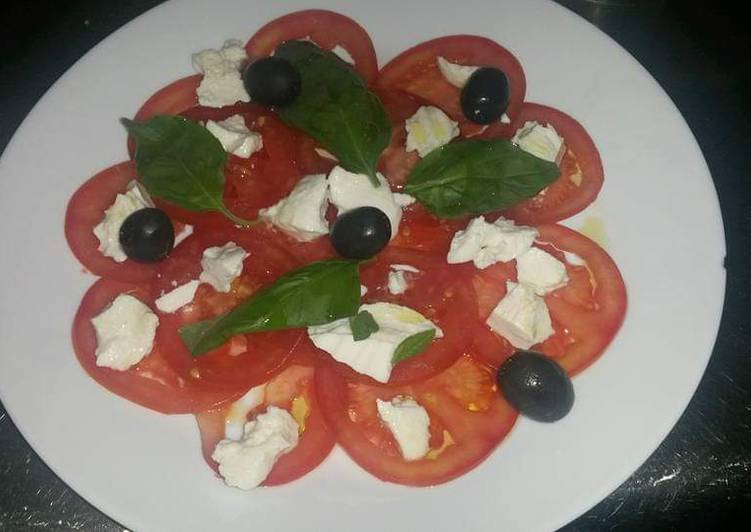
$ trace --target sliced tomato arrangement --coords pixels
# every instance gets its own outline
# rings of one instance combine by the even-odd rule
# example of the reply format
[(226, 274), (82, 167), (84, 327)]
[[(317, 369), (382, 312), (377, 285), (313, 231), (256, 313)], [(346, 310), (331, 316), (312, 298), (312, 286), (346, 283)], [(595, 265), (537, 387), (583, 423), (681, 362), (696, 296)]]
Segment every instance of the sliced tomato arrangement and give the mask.
[[(626, 291), (622, 276), (612, 258), (595, 242), (575, 231), (560, 225), (546, 225), (537, 227), (540, 233), (537, 246), (566, 263), (569, 283), (545, 296), (555, 334), (533, 348), (553, 358), (571, 375), (577, 374), (594, 362), (604, 351), (620, 327), (625, 316), (627, 305)], [(483, 322), (505, 294), (506, 280), (515, 280), (516, 274), (514, 266), (508, 263), (495, 265), (485, 270), (478, 270), (473, 279), (478, 305), (481, 324), (475, 332), (474, 351), (478, 359), (497, 367), (514, 351), (507, 340), (489, 330)], [(584, 264), (576, 264), (567, 261), (566, 253), (575, 255)]]
[(395, 189), (401, 190), (406, 182), (410, 172), (418, 162), (420, 158), (416, 151), (406, 151), (406, 131), (404, 125), (406, 120), (412, 116), (424, 103), (417, 98), (405, 92), (398, 90), (379, 89), (377, 93), (388, 114), (392, 127), (392, 137), (389, 145), (382, 155), (379, 164), (379, 169)]
[(512, 123), (516, 120), (526, 93), (526, 79), (522, 66), (513, 54), (497, 43), (487, 38), (469, 35), (454, 35), (434, 39), (417, 45), (403, 52), (384, 66), (380, 71), (378, 83), (383, 89), (400, 90), (420, 98), (441, 109), (459, 123), (463, 136), (508, 137), (512, 136), (514, 131), (513, 124), (497, 123), (486, 127), (471, 122), (464, 117), (460, 102), (460, 89), (449, 83), (441, 73), (436, 58), (441, 57), (452, 63), (469, 66), (485, 66), (498, 68), (503, 71), (507, 78), (510, 90), (510, 101), (506, 112)]
[(220, 386), (237, 393), (266, 381), (278, 371), (301, 344), (304, 332), (299, 330), (274, 331), (235, 336), (226, 344), (199, 357), (192, 357), (178, 334), (182, 326), (217, 316), (230, 310), (261, 288), (295, 267), (297, 263), (289, 254), (272, 243), (267, 229), (260, 227), (251, 231), (199, 230), (176, 249), (161, 265), (158, 278), (153, 285), (153, 298), (199, 277), (201, 270), (201, 257), (205, 249), (234, 242), (247, 252), (242, 275), (234, 281), (229, 292), (223, 294), (204, 282), (200, 285), (192, 302), (171, 314), (159, 314), (162, 324), (157, 333), (158, 343), (166, 347), (165, 360), (185, 379), (197, 386)]
[[(281, 456), (264, 482), (265, 486), (281, 485), (298, 479), (314, 469), (329, 455), (335, 444), (334, 434), (328, 429), (314, 389), (314, 381), (315, 367), (296, 358), (293, 363), (272, 379), (265, 385), (263, 402), (247, 414), (248, 420), (272, 405), (290, 411), (300, 427), (300, 436), (298, 445), (290, 452)], [(229, 407), (199, 413), (196, 417), (201, 434), (204, 459), (218, 474), (218, 465), (212, 458), (212, 454), (218, 442), (225, 437), (225, 428)]]
[(75, 256), (86, 269), (95, 275), (119, 281), (130, 282), (149, 280), (156, 274), (157, 268), (154, 264), (139, 263), (129, 259), (119, 263), (101, 253), (99, 249), (100, 242), (93, 232), (94, 227), (102, 221), (106, 209), (112, 204), (119, 193), (124, 193), (129, 183), (138, 179), (134, 162), (124, 162), (105, 169), (92, 177), (78, 188), (69, 201), (65, 219), (65, 235), (69, 246)]
[(171, 347), (157, 340), (150, 354), (135, 366), (123, 372), (96, 365), (95, 353), (97, 341), (91, 319), (100, 313), (120, 294), (129, 294), (147, 304), (152, 304), (150, 285), (125, 283), (105, 279), (101, 279), (92, 286), (84, 296), (74, 319), (72, 330), (73, 347), (80, 364), (91, 377), (106, 389), (136, 404), (167, 414), (193, 413), (216, 407), (236, 398), (242, 392), (215, 386), (194, 386), (177, 371), (169, 360)]
[(366, 30), (355, 21), (341, 14), (325, 10), (314, 9), (292, 13), (276, 19), (260, 28), (246, 44), (246, 52), (251, 59), (269, 56), (281, 44), (287, 41), (309, 39), (323, 49), (331, 50), (338, 46), (344, 49), (352, 58), (356, 69), (367, 83), (373, 83), (378, 73), (378, 66), (374, 46)]
[[(387, 386), (349, 381), (335, 370), (324, 366), (316, 372), (316, 389), (326, 420), (336, 435), (338, 442), (356, 463), (378, 478), (386, 481), (415, 486), (425, 486), (439, 484), (460, 476), (480, 463), (500, 442), (513, 426), (518, 414), (501, 397), (495, 387), (495, 371), (464, 356), (443, 372), (422, 382), (399, 386)], [(391, 432), (380, 422), (375, 399), (388, 401), (399, 395), (412, 397), (427, 410), (430, 418), (430, 450), (425, 458), (408, 462), (403, 458)]]
[(604, 177), (603, 167), (599, 153), (593, 141), (581, 124), (568, 115), (551, 107), (527, 102), (522, 107), (515, 121), (515, 127), (522, 127), (526, 121), (531, 121), (552, 126), (564, 140), (565, 151), (559, 165), (560, 177), (535, 197), (523, 201), (504, 212), (504, 216), (525, 224), (540, 224), (560, 221), (581, 211), (594, 201), (603, 185)]
[[(238, 334), (211, 351), (193, 356), (180, 336), (181, 327), (223, 315), (291, 271), (316, 261), (339, 257), (328, 236), (305, 243), (266, 222), (239, 227), (219, 212), (193, 212), (157, 199), (154, 203), (170, 217), (176, 234), (188, 223), (194, 231), (157, 263), (117, 262), (101, 254), (93, 228), (103, 220), (105, 211), (130, 182), (139, 178), (134, 160), (109, 167), (88, 180), (70, 197), (64, 229), (70, 248), (86, 270), (100, 277), (85, 294), (73, 322), (72, 341), (76, 356), (87, 374), (108, 390), (144, 407), (167, 414), (195, 414), (200, 429), (204, 459), (218, 474), (219, 468), (211, 457), (218, 442), (225, 438), (227, 419), (243, 424), (273, 405), (288, 411), (299, 425), (299, 445), (279, 458), (263, 485), (272, 486), (294, 481), (320, 465), (337, 442), (357, 464), (383, 481), (425, 487), (450, 481), (477, 466), (497, 447), (514, 425), (517, 413), (498, 390), (498, 369), (516, 349), (486, 325), (486, 319), (506, 293), (506, 281), (518, 281), (515, 260), (477, 269), (472, 262), (447, 264), (447, 255), (456, 232), (465, 228), (471, 218), (439, 219), (418, 202), (404, 207), (398, 232), (383, 250), (359, 264), (359, 281), (366, 289), (361, 303), (390, 302), (417, 311), (442, 331), (422, 351), (396, 363), (386, 384), (359, 373), (313, 345), (305, 328)], [(415, 151), (407, 152), (404, 123), (423, 105), (436, 105), (460, 124), (461, 137), (509, 138), (529, 120), (553, 127), (564, 140), (559, 178), (536, 196), (501, 212), (487, 213), (489, 221), (500, 215), (538, 228), (535, 245), (566, 264), (568, 284), (544, 296), (555, 334), (531, 348), (556, 361), (570, 376), (579, 373), (601, 356), (621, 326), (628, 302), (623, 278), (609, 254), (589, 238), (555, 223), (580, 211), (596, 199), (604, 180), (601, 158), (591, 138), (575, 119), (551, 107), (524, 101), (527, 79), (515, 55), (488, 38), (457, 34), (424, 42), (400, 54), (379, 71), (373, 44), (364, 28), (344, 15), (317, 9), (289, 14), (265, 24), (244, 46), (251, 61), (272, 55), (277, 46), (288, 40), (307, 39), (328, 50), (350, 54), (359, 73), (384, 106), (392, 126), (391, 142), (377, 163), (394, 191), (400, 191), (420, 158)], [(263, 147), (246, 159), (229, 154), (224, 169), (224, 204), (235, 216), (256, 221), (260, 210), (280, 202), (308, 174), (327, 174), (338, 162), (313, 139), (283, 122), (274, 108), (245, 102), (214, 109), (198, 105), (196, 91), (202, 76), (194, 75), (176, 81), (154, 93), (134, 115), (137, 122), (159, 115), (177, 115), (202, 124), (240, 114), (249, 130), (261, 134)], [(119, 371), (96, 365), (97, 336), (91, 321), (121, 293), (137, 297), (157, 315), (159, 323), (151, 352), (130, 369)], [(506, 112), (512, 122), (480, 126), (465, 119), (460, 104), (460, 89), (446, 81), (436, 62), (438, 56), (460, 65), (501, 68), (509, 80), (511, 100)], [(184, 284), (201, 278), (204, 250), (234, 242), (247, 253), (242, 270), (225, 293), (201, 281), (192, 300), (170, 314), (161, 310), (159, 298)], [(405, 460), (395, 435), (378, 413), (377, 400), (390, 401), (398, 397), (412, 398), (429, 413), (429, 451), (422, 459)], [(263, 400), (237, 419), (235, 401), (251, 389), (263, 385)], [(395, 265), (415, 268), (402, 274), (407, 288), (400, 293), (388, 284)], [(320, 208), (332, 227), (337, 214), (333, 205)]]

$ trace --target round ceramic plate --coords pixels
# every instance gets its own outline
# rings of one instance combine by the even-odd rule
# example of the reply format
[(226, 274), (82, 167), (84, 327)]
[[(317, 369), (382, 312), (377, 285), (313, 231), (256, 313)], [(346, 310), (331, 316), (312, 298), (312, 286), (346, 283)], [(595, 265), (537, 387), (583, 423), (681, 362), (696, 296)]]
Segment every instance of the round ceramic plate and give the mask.
[(80, 494), (120, 523), (139, 530), (212, 530), (246, 528), (284, 530), (454, 530), (458, 529), (541, 530), (557, 528), (598, 502), (636, 470), (674, 425), (694, 392), (710, 355), (722, 310), (724, 239), (717, 199), (704, 159), (684, 120), (660, 87), (630, 55), (592, 26), (557, 5), (541, 0), (467, 0), (457, 9), (455, 3), (430, 1), (329, 2), (327, 7), (345, 13), (365, 26), (373, 38), (381, 64), (413, 44), (445, 34), (470, 33), (492, 37), (517, 54), (528, 76), (528, 100), (552, 105), (573, 115), (587, 128), (601, 151), (607, 178), (597, 203), (567, 224), (593, 229), (620, 266), (628, 286), (630, 305), (624, 326), (601, 360), (574, 380), (578, 399), (572, 413), (559, 424), (545, 425), (523, 420), (484, 464), (456, 481), (430, 489), (413, 489), (383, 483), (361, 471), (340, 450), (306, 478), (283, 487), (244, 492), (225, 487), (201, 459), (198, 431), (191, 416), (167, 417), (142, 409), (109, 393), (85, 375), (71, 351), (69, 328), (80, 297), (95, 278), (82, 272), (63, 240), (63, 219), (66, 202), (77, 186), (98, 170), (126, 158), (124, 131), (117, 118), (131, 115), (150, 94), (168, 82), (190, 73), (190, 53), (219, 45), (228, 37), (245, 39), (271, 18), (308, 6), (305, 2), (267, 2), (259, 0), (171, 1), (143, 15), (103, 41), (64, 75), (34, 108), (9, 145), (0, 164), (0, 240), (8, 252), (0, 259), (0, 395), (23, 435), (53, 470)]

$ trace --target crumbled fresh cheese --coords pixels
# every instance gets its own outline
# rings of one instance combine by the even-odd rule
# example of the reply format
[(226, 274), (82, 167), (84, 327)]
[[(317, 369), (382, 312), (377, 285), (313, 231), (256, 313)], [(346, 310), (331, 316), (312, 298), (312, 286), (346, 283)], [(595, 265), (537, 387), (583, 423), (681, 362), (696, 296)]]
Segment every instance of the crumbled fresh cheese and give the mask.
[(229, 292), (231, 288), (231, 283), (243, 272), (243, 261), (247, 258), (248, 254), (244, 249), (238, 246), (233, 242), (228, 242), (224, 246), (218, 247), (211, 247), (204, 250), (201, 261), (202, 271), (199, 278), (200, 281), (209, 284), (220, 292)]
[(337, 44), (330, 51), (336, 55), (345, 62), (354, 66), (355, 62), (350, 53), (343, 47)]
[(429, 429), (430, 419), (427, 411), (412, 398), (408, 396), (396, 396), (390, 401), (384, 401), (380, 399), (376, 399), (377, 408), (380, 418), (386, 425), (393, 435), (405, 460), (409, 461), (418, 460), (426, 456), (429, 450), (430, 433)]
[(259, 211), (259, 215), (292, 236), (301, 241), (309, 241), (329, 233), (328, 222), (325, 217), (327, 208), (328, 185), (325, 174), (317, 174), (308, 176), (299, 181), (290, 194), (274, 205)]
[(506, 262), (514, 259), (530, 248), (538, 234), (537, 230), (531, 227), (523, 226), (516, 226), (513, 221), (500, 218), (492, 223), (487, 223), (482, 215), (471, 221), (465, 230), (457, 231), (452, 240), (447, 257), (447, 262), (452, 264), (473, 261), (477, 268), (483, 269), (497, 262)]
[(506, 124), (510, 124), (511, 122), (511, 120), (509, 116), (505, 113), (504, 113), (501, 115), (500, 122)]
[(93, 232), (100, 242), (98, 249), (104, 256), (112, 258), (116, 263), (124, 262), (127, 257), (120, 244), (119, 236), (120, 228), (127, 217), (133, 213), (141, 209), (154, 206), (147, 192), (135, 181), (131, 181), (128, 185), (125, 193), (118, 193), (112, 205), (104, 211), (104, 216), (101, 222), (94, 227)]
[(436, 61), (440, 71), (444, 78), (451, 84), (460, 89), (463, 88), (469, 78), (479, 67), (477, 66), (468, 66), (452, 63), (447, 60), (442, 56), (438, 56)]
[(390, 271), (388, 275), (388, 289), (391, 294), (396, 295), (404, 293), (408, 287), (408, 283), (404, 272), (419, 273), (419, 270), (413, 266), (400, 264), (392, 264), (390, 267)]
[(231, 404), (225, 417), (225, 438), (236, 441), (242, 439), (244, 432), (244, 428), (247, 422), (247, 417), (250, 412), (264, 402), (266, 390), (266, 383), (265, 383), (252, 388), (238, 400)]
[(251, 100), (245, 88), (241, 76), (241, 70), (247, 59), (247, 55), (241, 41), (232, 39), (226, 41), (221, 50), (208, 49), (192, 55), (192, 62), (196, 71), (203, 74), (203, 78), (196, 92), (201, 105), (211, 107), (221, 107), (233, 104), (239, 101), (246, 102)]
[(407, 134), (406, 151), (417, 151), (420, 157), (424, 157), (433, 150), (448, 143), (460, 133), (458, 123), (450, 119), (441, 109), (431, 106), (421, 106), (414, 115), (406, 120), (405, 127)]
[(396, 192), (393, 195), (395, 201), (400, 207), (405, 208), (415, 203), (417, 199), (408, 194)]
[(361, 297), (367, 294), (368, 290), (368, 288), (364, 285), (360, 285), (360, 293)]
[(360, 311), (368, 311), (380, 328), (367, 338), (356, 342), (353, 337), (348, 318), (343, 318), (327, 324), (309, 327), (308, 333), (313, 343), (319, 348), (331, 354), (334, 359), (349, 366), (359, 373), (367, 375), (380, 382), (388, 382), (393, 367), (392, 360), (395, 351), (401, 342), (410, 336), (431, 329), (435, 329), (435, 338), (443, 337), (441, 329), (419, 313), (407, 307), (384, 302), (361, 305)]
[(579, 256), (572, 252), (564, 251), (564, 255), (566, 262), (573, 266), (586, 266), (586, 261)]
[(563, 147), (564, 142), (563, 138), (558, 135), (552, 125), (545, 126), (533, 121), (527, 121), (522, 127), (517, 130), (511, 141), (521, 149), (539, 158), (552, 162), (556, 162)]
[(390, 220), (392, 232), (392, 238), (397, 234), (402, 215), (401, 207), (397, 203), (388, 183), (382, 174), (377, 174), (380, 186), (374, 187), (366, 175), (349, 172), (338, 166), (331, 170), (328, 178), (330, 202), (338, 209), (340, 214), (359, 207), (368, 206), (376, 207), (385, 213)]
[(263, 145), (261, 135), (248, 129), (242, 116), (238, 115), (233, 115), (222, 121), (216, 122), (210, 119), (206, 123), (206, 129), (214, 135), (220, 142), (226, 151), (242, 158), (248, 158), (254, 153), (260, 150)]
[(534, 291), (537, 295), (544, 295), (550, 292), (566, 285), (568, 281), (568, 276), (564, 264), (548, 253), (536, 247), (532, 247), (528, 251), (517, 257), (517, 278), (519, 283), (523, 284)]
[(398, 295), (406, 292), (408, 287), (408, 283), (406, 279), (403, 271), (395, 271), (391, 270), (388, 275), (388, 289), (390, 293), (394, 295)]
[(320, 157), (334, 161), (338, 161), (338, 158), (334, 155), (328, 151), (322, 148), (314, 148), (314, 150)]
[(533, 290), (522, 284), (507, 281), (507, 294), (493, 310), (487, 320), (489, 327), (507, 339), (514, 347), (526, 349), (545, 340), (554, 333), (547, 307), (543, 298), (535, 294)]
[(211, 457), (219, 464), (219, 471), (227, 485), (246, 490), (256, 487), (264, 481), (280, 456), (289, 452), (297, 446), (299, 438), (299, 429), (295, 420), (287, 411), (270, 405), (265, 413), (260, 414), (252, 421), (245, 424), (241, 440), (222, 439), (217, 445)]
[(175, 247), (185, 240), (187, 238), (192, 235), (194, 231), (194, 227), (191, 225), (184, 225), (180, 232), (175, 235), (174, 245)]
[(200, 282), (197, 280), (192, 280), (160, 296), (155, 302), (156, 307), (162, 312), (167, 313), (172, 313), (191, 302), (194, 298)]
[(156, 330), (159, 320), (150, 308), (138, 299), (128, 294), (119, 294), (108, 307), (91, 320), (96, 335), (97, 345), (95, 352), (97, 366), (123, 371), (138, 363), (151, 352)]

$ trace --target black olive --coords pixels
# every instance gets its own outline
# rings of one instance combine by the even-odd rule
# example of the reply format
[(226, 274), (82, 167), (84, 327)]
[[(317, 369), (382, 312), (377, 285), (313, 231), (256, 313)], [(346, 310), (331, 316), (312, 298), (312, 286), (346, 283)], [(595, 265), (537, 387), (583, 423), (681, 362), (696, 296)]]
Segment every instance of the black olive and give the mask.
[(174, 228), (170, 219), (164, 211), (156, 208), (144, 208), (134, 212), (125, 219), (120, 228), (119, 235), (119, 242), (128, 258), (140, 262), (156, 262), (166, 257), (172, 249), (174, 244)]
[(510, 99), (510, 90), (508, 80), (504, 72), (496, 68), (484, 67), (475, 71), (470, 77), (461, 92), (461, 106), (464, 114), (469, 121), (484, 125), (499, 121), (508, 107)]
[(290, 103), (297, 97), (301, 88), (301, 78), (299, 73), (290, 62), (283, 58), (267, 57), (248, 64), (243, 73), (243, 83), (252, 101), (268, 106), (280, 107)]
[(366, 206), (348, 211), (338, 216), (331, 229), (331, 241), (333, 246), (340, 255), (346, 258), (360, 260), (369, 258), (375, 255), (387, 245), (391, 236), (391, 222), (384, 212), (374, 207)]
[(532, 351), (518, 350), (502, 364), (498, 371), (498, 383), (502, 394), (510, 404), (524, 415), (537, 421), (548, 422), (558, 421), (570, 412), (574, 401), (574, 391), (570, 378), (559, 364), (542, 354)]

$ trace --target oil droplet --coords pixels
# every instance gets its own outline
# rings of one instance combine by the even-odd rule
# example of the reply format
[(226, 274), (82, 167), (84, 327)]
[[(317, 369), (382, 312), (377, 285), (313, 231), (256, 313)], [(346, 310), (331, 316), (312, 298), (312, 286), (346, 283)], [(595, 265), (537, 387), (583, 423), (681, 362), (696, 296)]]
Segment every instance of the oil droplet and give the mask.
[(608, 238), (606, 233), (604, 221), (600, 218), (596, 216), (590, 216), (584, 220), (579, 230), (583, 234), (593, 240), (601, 246), (606, 247), (608, 242)]

